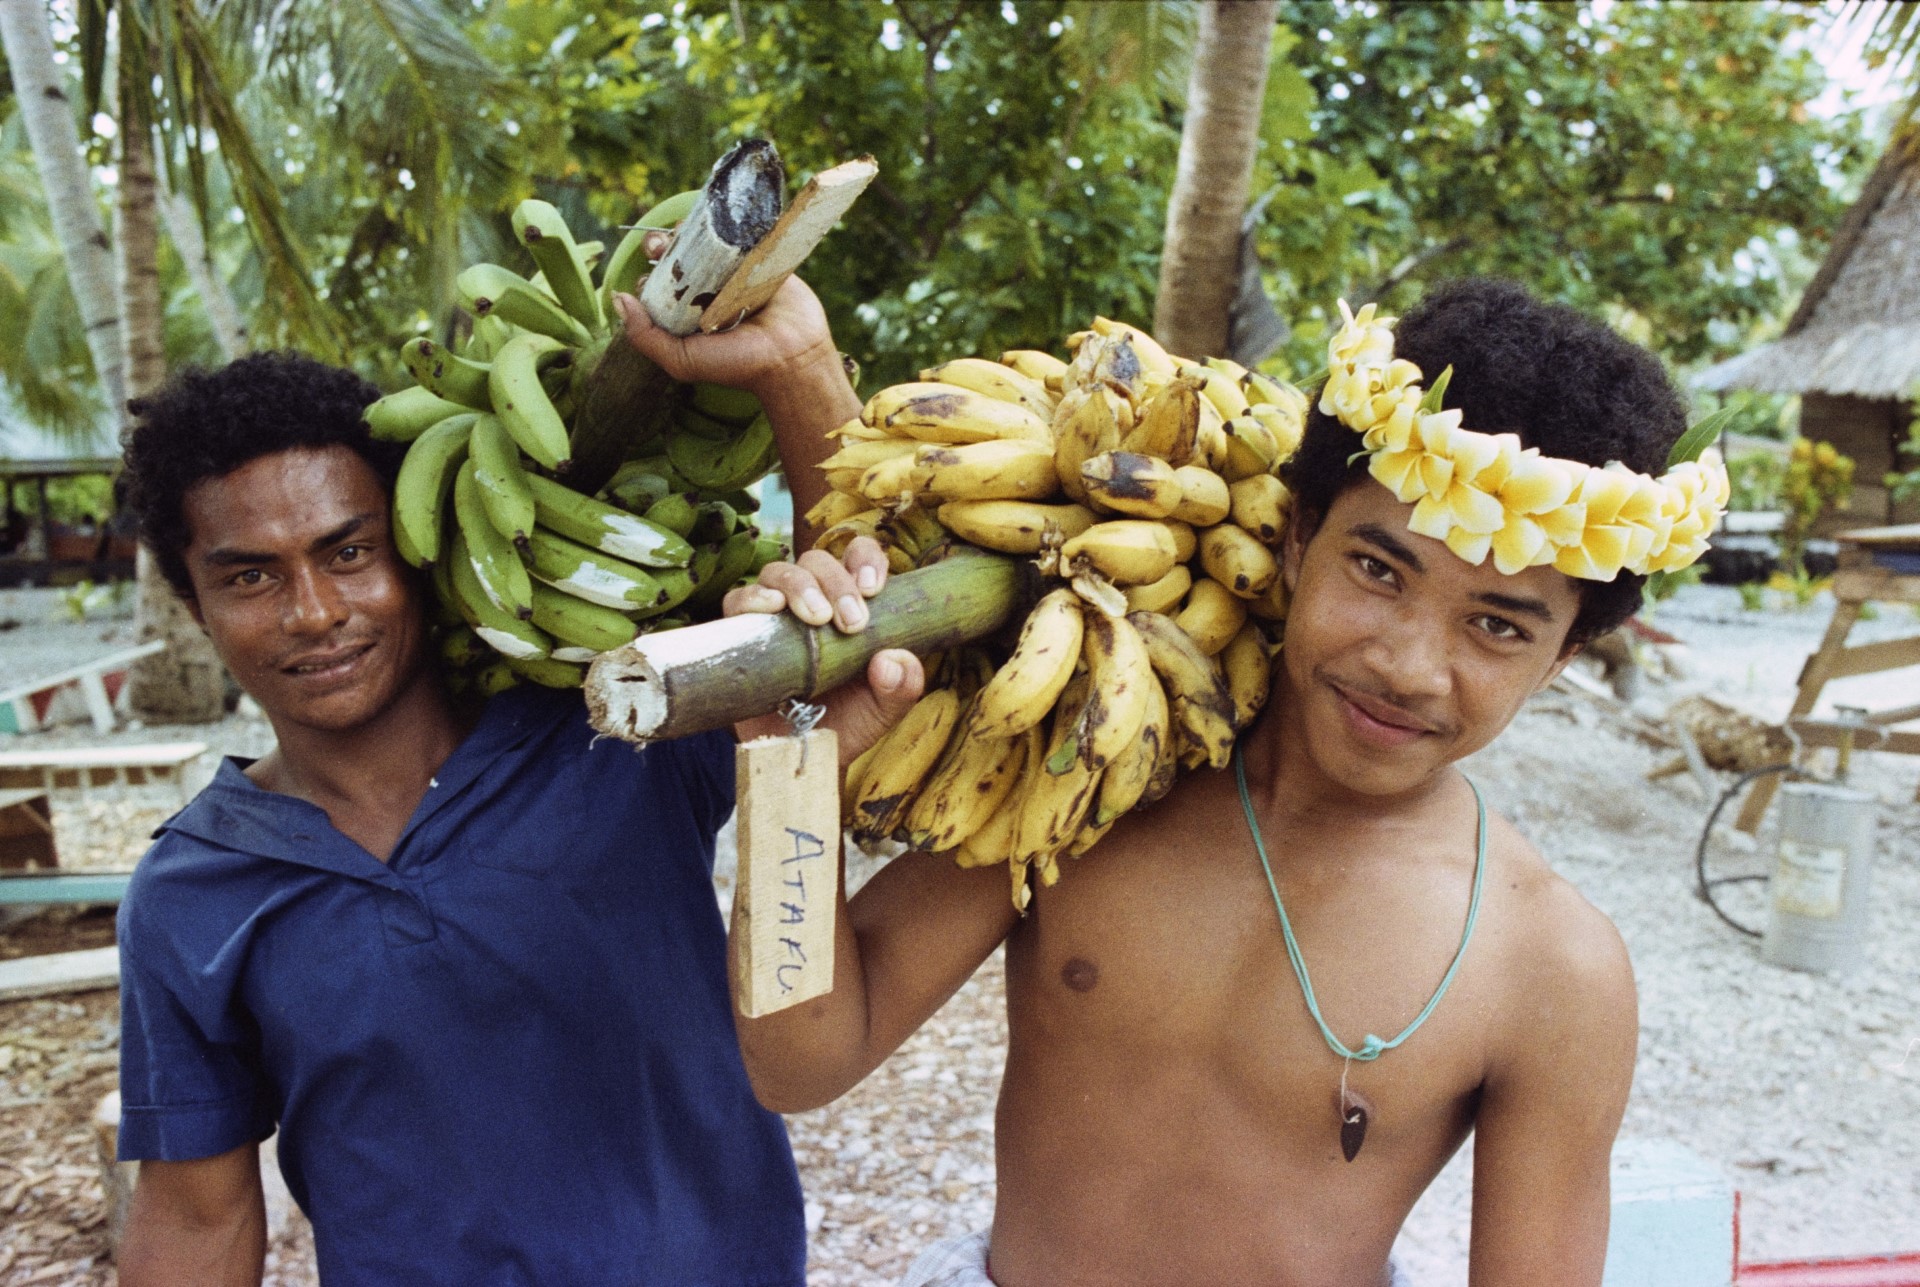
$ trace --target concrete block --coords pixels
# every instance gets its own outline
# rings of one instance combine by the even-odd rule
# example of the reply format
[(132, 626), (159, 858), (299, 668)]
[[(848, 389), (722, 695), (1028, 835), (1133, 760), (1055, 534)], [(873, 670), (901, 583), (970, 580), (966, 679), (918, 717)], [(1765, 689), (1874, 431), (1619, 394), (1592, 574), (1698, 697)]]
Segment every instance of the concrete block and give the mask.
[(1735, 1197), (1732, 1183), (1715, 1166), (1675, 1141), (1659, 1139), (1624, 1139), (1617, 1141), (1612, 1154), (1612, 1202), (1610, 1232), (1603, 1287), (1731, 1287), (1735, 1273)]

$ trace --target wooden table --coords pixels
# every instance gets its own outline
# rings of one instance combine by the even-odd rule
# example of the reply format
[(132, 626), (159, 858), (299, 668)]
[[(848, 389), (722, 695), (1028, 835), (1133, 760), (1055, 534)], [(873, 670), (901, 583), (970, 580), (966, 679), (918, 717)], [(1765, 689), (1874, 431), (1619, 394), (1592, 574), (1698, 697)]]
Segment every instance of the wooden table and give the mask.
[[(1890, 726), (1920, 718), (1920, 705), (1867, 713), (1864, 723), (1808, 718), (1826, 684), (1836, 679), (1920, 665), (1920, 634), (1849, 647), (1845, 640), (1867, 605), (1872, 602), (1920, 605), (1920, 524), (1853, 530), (1835, 536), (1840, 546), (1840, 565), (1833, 578), (1834, 612), (1821, 643), (1802, 668), (1787, 725), (1803, 749), (1851, 745), (1857, 749), (1920, 755), (1920, 733), (1893, 731)], [(1777, 789), (1778, 774), (1756, 780), (1735, 823), (1740, 830), (1754, 834)]]

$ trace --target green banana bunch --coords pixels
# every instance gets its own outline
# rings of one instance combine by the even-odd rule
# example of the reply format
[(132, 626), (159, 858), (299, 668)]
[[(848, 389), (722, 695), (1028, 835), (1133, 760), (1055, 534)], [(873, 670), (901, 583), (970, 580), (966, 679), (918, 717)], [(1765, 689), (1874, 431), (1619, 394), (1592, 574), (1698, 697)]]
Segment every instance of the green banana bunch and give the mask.
[(673, 385), (661, 411), (633, 417), (641, 429), (609, 481), (591, 495), (570, 483), (576, 412), (603, 353), (621, 339), (610, 304), (614, 291), (631, 291), (647, 268), (646, 236), (682, 220), (701, 195), (698, 190), (672, 197), (647, 212), (603, 260), (601, 243), (577, 241), (557, 208), (531, 199), (513, 211), (513, 232), (531, 259), (526, 272), (492, 262), (469, 265), (455, 278), (458, 299), (473, 319), (470, 335), (457, 345), (417, 336), (402, 344), (399, 357), (415, 383), (375, 401), (364, 414), (375, 439), (409, 444), (394, 486), (392, 533), (400, 556), (431, 573), (441, 662), (455, 688), (489, 694), (522, 682), (577, 688), (591, 658), (642, 633), (717, 616), (725, 593), (789, 551), (751, 521), (760, 503), (749, 489), (778, 463), (772, 428), (753, 395), (717, 385)]

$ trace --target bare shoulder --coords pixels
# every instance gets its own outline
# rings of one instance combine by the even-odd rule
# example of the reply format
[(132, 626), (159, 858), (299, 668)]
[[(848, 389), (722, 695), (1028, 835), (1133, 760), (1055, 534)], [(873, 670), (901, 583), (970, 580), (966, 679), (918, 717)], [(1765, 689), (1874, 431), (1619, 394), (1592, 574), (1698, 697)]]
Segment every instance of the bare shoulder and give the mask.
[(1482, 919), (1497, 915), (1503, 1014), (1513, 1021), (1502, 1025), (1505, 1036), (1530, 1045), (1545, 1037), (1614, 1043), (1637, 1030), (1637, 1002), (1631, 963), (1619, 929), (1572, 884), (1552, 869), (1531, 842), (1503, 818), (1489, 812), (1488, 890), (1483, 902)]

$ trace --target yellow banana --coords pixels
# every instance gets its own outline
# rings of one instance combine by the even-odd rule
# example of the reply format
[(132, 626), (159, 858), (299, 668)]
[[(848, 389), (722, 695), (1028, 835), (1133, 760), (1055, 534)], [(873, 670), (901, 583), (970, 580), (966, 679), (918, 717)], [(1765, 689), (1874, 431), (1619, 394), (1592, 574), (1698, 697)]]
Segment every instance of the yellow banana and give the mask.
[(1200, 527), (1210, 526), (1223, 520), (1231, 512), (1231, 498), (1227, 482), (1221, 475), (1199, 465), (1189, 464), (1174, 471), (1174, 477), (1179, 489), (1180, 499), (1170, 516), (1177, 520)]
[(1234, 523), (1267, 546), (1277, 545), (1285, 528), (1291, 495), (1280, 479), (1269, 473), (1253, 475), (1231, 485), (1231, 516)]
[(911, 458), (921, 445), (912, 440), (884, 438), (876, 440), (841, 440), (840, 448), (822, 461), (819, 467), (829, 486), (840, 492), (855, 492), (863, 475), (872, 467), (885, 461), (906, 457)]
[(1250, 414), (1228, 420), (1225, 427), (1228, 438), (1226, 466), (1223, 473), (1230, 483), (1255, 475), (1270, 472), (1279, 459), (1279, 445), (1273, 433), (1264, 422)]
[(1193, 461), (1196, 456), (1201, 420), (1199, 380), (1182, 376), (1173, 380), (1152, 396), (1142, 408), (1138, 422), (1122, 440), (1121, 449), (1159, 457), (1177, 468)]
[(1055, 711), (1048, 743), (1048, 764), (1065, 760), (1065, 772), (1029, 772), (1014, 830), (1013, 857), (1040, 865), (1044, 882), (1048, 866), (1073, 838), (1093, 804), (1101, 774), (1072, 751), (1074, 731), (1087, 696), (1087, 683), (1081, 679), (1068, 689)]
[(1109, 451), (1089, 458), (1081, 464), (1081, 478), (1090, 504), (1106, 510), (1142, 518), (1163, 518), (1173, 513), (1181, 502), (1181, 491), (1173, 467), (1163, 460), (1127, 451)]
[(859, 496), (840, 491), (829, 491), (822, 499), (809, 509), (804, 517), (806, 523), (816, 531), (824, 530), (843, 520), (871, 508), (871, 503)]
[(1148, 688), (1156, 685), (1145, 646), (1136, 629), (1123, 617), (1111, 617), (1101, 612), (1087, 612), (1083, 653), (1088, 667), (1089, 693), (1075, 728), (1080, 758), (1090, 770), (1105, 769), (1134, 742), (1150, 710)]
[(1202, 364), (1210, 370), (1224, 374), (1238, 385), (1244, 380), (1248, 372), (1246, 367), (1230, 359), (1215, 357), (1205, 358)]
[(1007, 350), (1001, 354), (1000, 363), (1020, 374), (1050, 388), (1057, 388), (1066, 375), (1068, 368), (1067, 363), (1048, 353), (1038, 350)]
[(1248, 602), (1250, 614), (1262, 620), (1276, 623), (1285, 621), (1290, 603), (1290, 595), (1283, 576), (1275, 578), (1274, 582), (1262, 595)]
[(919, 382), (891, 386), (874, 395), (863, 408), (862, 419), (868, 426), (883, 427), (891, 434), (933, 443), (962, 444), (1002, 440), (1022, 440), (1050, 444), (1052, 440), (1047, 419), (1016, 402), (1008, 402), (954, 384)]
[(924, 472), (924, 489), (945, 500), (973, 500), (1006, 499), (1046, 500), (1059, 491), (1051, 444), (1034, 441), (1001, 440), (950, 446), (924, 446), (915, 454), (915, 468)]
[(1185, 605), (1174, 617), (1175, 623), (1210, 657), (1219, 654), (1243, 626), (1248, 614), (1247, 603), (1211, 577), (1203, 577), (1194, 583)]
[(1143, 800), (1162, 756), (1162, 751), (1172, 734), (1170, 707), (1162, 683), (1149, 669), (1143, 684), (1147, 691), (1147, 711), (1139, 731), (1132, 743), (1107, 766), (1089, 823), (1104, 829)]
[(919, 463), (917, 450), (914, 454), (897, 455), (884, 459), (863, 472), (856, 486), (857, 491), (873, 503), (888, 506), (906, 503), (926, 489), (927, 470)]
[(1174, 725), (1178, 728), (1183, 749), (1192, 751), (1197, 759), (1218, 768), (1226, 766), (1231, 755), (1234, 734), (1232, 698), (1214, 664), (1172, 620), (1161, 614), (1136, 612), (1127, 616), (1144, 640), (1152, 667), (1165, 683)]
[(1050, 524), (1066, 539), (1078, 535), (1097, 521), (1095, 513), (1081, 505), (1009, 500), (949, 501), (938, 508), (938, 521), (960, 538), (983, 548), (1014, 554), (1036, 554), (1041, 548), (1041, 537)]
[(924, 779), (945, 748), (958, 716), (959, 696), (952, 688), (940, 688), (923, 696), (875, 748), (876, 753), (865, 774), (852, 810), (854, 834), (866, 839), (889, 837), (901, 826)]
[(1278, 567), (1273, 553), (1254, 536), (1235, 524), (1220, 524), (1199, 533), (1199, 558), (1208, 575), (1242, 598), (1253, 599), (1264, 593), (1278, 576)]
[(1202, 393), (1225, 421), (1248, 412), (1248, 400), (1235, 378), (1208, 364), (1186, 364), (1179, 368), (1178, 374), (1195, 378), (1203, 382)]
[(1234, 705), (1234, 723), (1236, 730), (1243, 729), (1252, 723), (1266, 702), (1271, 685), (1271, 654), (1257, 625), (1249, 621), (1239, 630), (1221, 653), (1220, 660), (1226, 684)]
[(1076, 569), (1082, 566), (1097, 570), (1119, 586), (1148, 584), (1157, 581), (1171, 571), (1176, 561), (1176, 546), (1172, 531), (1163, 523), (1147, 520), (1114, 520), (1095, 524), (1063, 545), (1061, 555), (1068, 565)]
[(963, 727), (954, 735), (962, 740), (958, 751), (934, 772), (907, 819), (908, 841), (913, 847), (945, 853), (960, 846), (1000, 810), (1026, 768), (1027, 738), (1023, 735), (1002, 739), (982, 739)]
[(1204, 398), (1200, 399), (1195, 451), (1192, 462), (1202, 464), (1216, 473), (1226, 468), (1230, 443), (1224, 420), (1212, 402)]
[(1197, 534), (1193, 525), (1174, 518), (1169, 518), (1163, 522), (1171, 534), (1175, 544), (1176, 559), (1182, 563), (1191, 561), (1197, 549)]
[(881, 534), (879, 523), (885, 518), (885, 510), (873, 508), (861, 512), (840, 521), (820, 533), (814, 548), (824, 550), (837, 560), (843, 558), (847, 546), (857, 537), (866, 536), (889, 543)]
[[(1019, 779), (1016, 779), (1007, 799), (973, 832), (960, 842), (954, 854), (957, 865), (966, 868), (991, 866), (1007, 861), (1012, 847), (1013, 829), (1018, 816)], [(1021, 758), (1026, 763), (1025, 747), (1027, 739), (1023, 735)]]
[(1018, 404), (1044, 421), (1050, 421), (1057, 398), (1046, 389), (1044, 383), (1000, 363), (972, 357), (954, 360), (920, 372), (920, 381), (952, 385), (1003, 401)]
[(1269, 429), (1276, 441), (1275, 467), (1290, 458), (1299, 447), (1304, 431), (1305, 401), (1302, 394), (1299, 406), (1255, 403), (1249, 413)]
[(1067, 685), (1081, 654), (1084, 632), (1084, 617), (1077, 594), (1065, 587), (1047, 593), (1029, 614), (1009, 658), (981, 690), (971, 716), (971, 736), (987, 738), (1007, 738), (1040, 724)]
[(1157, 382), (1169, 381), (1176, 375), (1179, 365), (1152, 336), (1134, 326), (1102, 317), (1096, 317), (1091, 326), (1095, 333), (1109, 338), (1124, 337), (1130, 341), (1143, 371)]
[(1055, 469), (1062, 487), (1070, 498), (1085, 505), (1088, 494), (1079, 469), (1085, 460), (1117, 447), (1122, 436), (1118, 414), (1124, 403), (1119, 395), (1104, 387), (1070, 392), (1061, 399), (1053, 418)]
[(1130, 611), (1173, 612), (1185, 598), (1193, 583), (1191, 572), (1184, 564), (1177, 564), (1165, 576), (1151, 583), (1127, 587), (1124, 596)]

